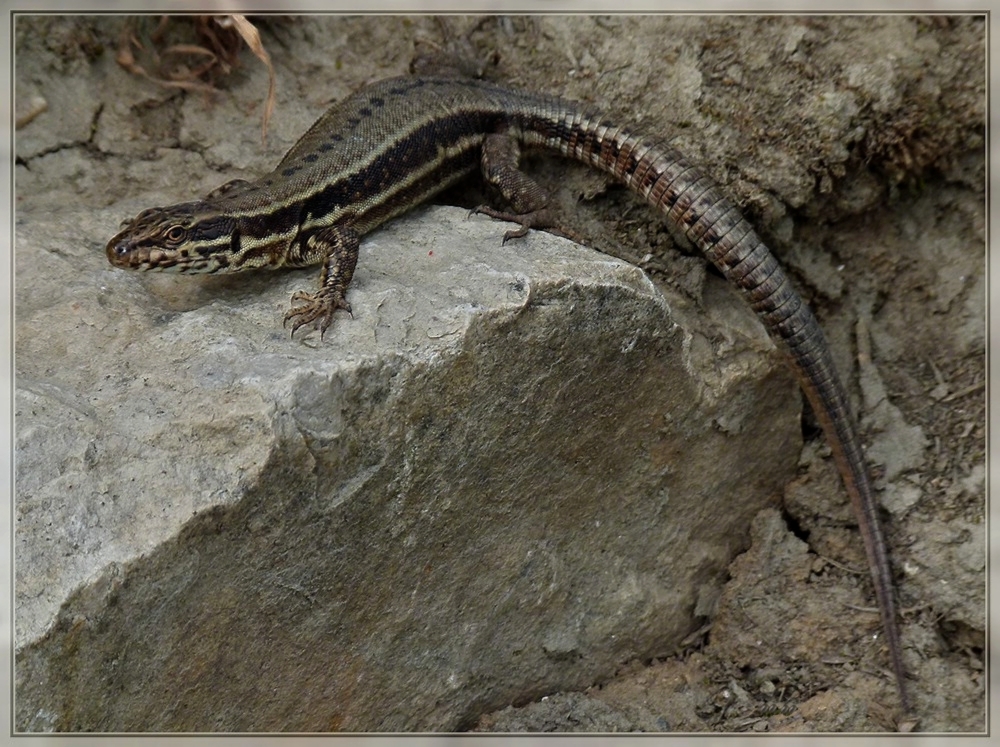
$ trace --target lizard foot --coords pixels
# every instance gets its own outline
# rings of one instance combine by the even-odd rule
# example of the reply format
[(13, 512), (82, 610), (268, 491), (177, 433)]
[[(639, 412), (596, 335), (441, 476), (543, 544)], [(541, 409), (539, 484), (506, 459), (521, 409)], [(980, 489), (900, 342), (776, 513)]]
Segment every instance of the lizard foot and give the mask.
[[(290, 320), (294, 320), (290, 335), (294, 337), (295, 331), (304, 325), (314, 322), (318, 322), (317, 326), (320, 332), (321, 341), (326, 330), (331, 324), (335, 311), (340, 308), (352, 314), (351, 306), (345, 299), (342, 293), (333, 289), (324, 289), (315, 294), (299, 291), (295, 292), (290, 299), (293, 305), (283, 318), (283, 327)], [(303, 302), (295, 307), (295, 302)]]
[(506, 232), (501, 243), (505, 245), (508, 240), (524, 237), (531, 228), (544, 228), (551, 224), (551, 217), (548, 211), (543, 209), (529, 213), (519, 214), (497, 210), (485, 205), (480, 205), (470, 211), (470, 215), (483, 214), (495, 219), (518, 224), (520, 228)]
[(518, 224), (521, 228), (506, 232), (501, 243), (504, 244), (511, 239), (520, 238), (526, 235), (530, 229), (542, 229), (551, 234), (561, 236), (582, 245), (586, 245), (587, 241), (582, 235), (564, 227), (556, 221), (551, 210), (547, 208), (527, 214), (518, 214), (496, 210), (488, 206), (482, 205), (471, 210), (469, 215), (483, 214), (495, 219)]

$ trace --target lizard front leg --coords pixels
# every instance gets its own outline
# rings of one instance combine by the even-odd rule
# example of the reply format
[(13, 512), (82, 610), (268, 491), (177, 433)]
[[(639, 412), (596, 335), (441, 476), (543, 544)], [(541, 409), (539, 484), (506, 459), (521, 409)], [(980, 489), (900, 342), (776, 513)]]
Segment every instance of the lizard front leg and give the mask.
[[(351, 314), (351, 307), (344, 296), (353, 277), (359, 250), (359, 236), (352, 228), (334, 225), (320, 229), (297, 239), (298, 249), (297, 256), (290, 264), (312, 264), (318, 261), (323, 261), (320, 289), (317, 293), (295, 292), (291, 298), (292, 306), (283, 319), (283, 325), (293, 319), (291, 336), (299, 327), (317, 321), (321, 338), (331, 323), (336, 309), (342, 309)], [(303, 302), (298, 307), (295, 302)]]

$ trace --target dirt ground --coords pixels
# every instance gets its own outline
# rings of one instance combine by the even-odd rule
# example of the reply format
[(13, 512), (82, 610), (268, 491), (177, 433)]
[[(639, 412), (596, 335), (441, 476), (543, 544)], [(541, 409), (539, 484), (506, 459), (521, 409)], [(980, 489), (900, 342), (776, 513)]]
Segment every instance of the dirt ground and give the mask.
[[(885, 730), (980, 731), (985, 728), (985, 25), (983, 17), (906, 16), (543, 16), (524, 17), (275, 17), (254, 19), (278, 72), (277, 105), (265, 148), (259, 140), (267, 71), (247, 50), (238, 69), (205, 74), (216, 94), (150, 82), (143, 100), (122, 100), (99, 82), (121, 48), (122, 17), (22, 17), (16, 22), (17, 210), (48, 210), (67, 205), (103, 207), (151, 190), (187, 199), (231, 178), (266, 172), (323, 108), (365, 82), (407, 71), (412, 60), (452, 54), (489, 79), (586, 102), (643, 131), (661, 134), (707, 168), (742, 206), (816, 310), (852, 392), (881, 496), (902, 610), (903, 640), (916, 719), (901, 719), (860, 538), (823, 439), (806, 411), (800, 476), (785, 491), (784, 511), (761, 513), (750, 529), (748, 551), (732, 562), (730, 583), (683, 650), (623, 664), (616, 676), (584, 693), (559, 693), (483, 715), (469, 728), (506, 731), (868, 731)], [(705, 261), (676, 247), (662, 222), (627, 191), (582, 167), (547, 157), (531, 161), (531, 173), (553, 190), (569, 225), (591, 246), (642, 264), (657, 281), (679, 288), (701, 305)], [(205, 56), (162, 54), (171, 43), (206, 44), (191, 19), (173, 19), (157, 38), (157, 17), (133, 25), (136, 76), (165, 77), (157, 63), (167, 63), (190, 81)], [(235, 90), (259, 100), (239, 121), (226, 120), (226, 141), (182, 127), (178, 111), (185, 99), (216, 112)], [(92, 79), (83, 109), (61, 106), (60, 79)], [(181, 153), (190, 174), (179, 187), (158, 164)], [(469, 206), (480, 201), (474, 189), (462, 188), (441, 200)], [(109, 135), (109, 122), (129, 122), (134, 136), (126, 141)]]

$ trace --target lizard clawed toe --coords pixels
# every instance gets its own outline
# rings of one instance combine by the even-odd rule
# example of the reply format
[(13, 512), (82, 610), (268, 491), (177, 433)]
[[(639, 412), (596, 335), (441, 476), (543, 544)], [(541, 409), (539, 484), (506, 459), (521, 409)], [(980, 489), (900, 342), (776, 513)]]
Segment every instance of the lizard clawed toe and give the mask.
[(521, 215), (497, 210), (485, 205), (480, 205), (470, 211), (470, 215), (483, 214), (495, 219), (518, 224), (520, 228), (506, 231), (501, 241), (501, 245), (506, 244), (511, 239), (524, 237), (528, 232), (532, 226), (530, 219), (531, 215)]
[[(321, 291), (315, 294), (297, 290), (291, 297), (292, 306), (283, 318), (283, 327), (290, 320), (294, 320), (291, 330), (291, 338), (299, 328), (313, 322), (319, 322), (316, 326), (319, 330), (321, 340), (331, 323), (336, 310), (343, 309), (353, 316), (351, 305), (346, 300), (342, 294)], [(295, 302), (303, 302), (296, 307)]]

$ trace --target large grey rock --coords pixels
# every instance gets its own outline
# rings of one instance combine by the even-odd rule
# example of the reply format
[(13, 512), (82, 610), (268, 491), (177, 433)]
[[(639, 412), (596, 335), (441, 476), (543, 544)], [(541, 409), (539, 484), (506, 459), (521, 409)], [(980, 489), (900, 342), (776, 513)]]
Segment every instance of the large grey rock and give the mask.
[(462, 728), (490, 709), (610, 678), (622, 661), (668, 653), (709, 614), (730, 560), (746, 543), (749, 518), (777, 498), (799, 455), (798, 395), (761, 328), (721, 279), (706, 280), (702, 309), (660, 291), (635, 267), (540, 232), (500, 248), (504, 226), (445, 207), (421, 212), (365, 239), (351, 298), (355, 317), (339, 316), (322, 343), (315, 333), (291, 341), (279, 323), (292, 291), (318, 282), (314, 271), (199, 279), (133, 275), (110, 268), (96, 247), (129, 207), (80, 215), (73, 225), (23, 210), (17, 236), (16, 449), (16, 728), (20, 730), (421, 730)]

